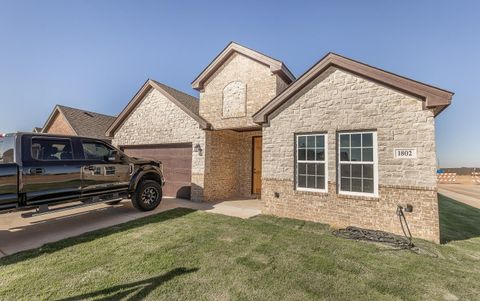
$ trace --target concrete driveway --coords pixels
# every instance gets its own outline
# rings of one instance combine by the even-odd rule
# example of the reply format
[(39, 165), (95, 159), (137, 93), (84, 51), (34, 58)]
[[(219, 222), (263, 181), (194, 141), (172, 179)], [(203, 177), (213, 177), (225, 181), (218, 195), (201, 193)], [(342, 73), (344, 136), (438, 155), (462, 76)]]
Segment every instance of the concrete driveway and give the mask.
[(466, 204), (480, 209), (480, 185), (467, 183), (468, 184), (461, 183), (456, 184), (439, 184), (438, 189), (439, 193), (458, 201)]
[(188, 208), (243, 218), (248, 218), (260, 214), (263, 204), (258, 200), (233, 200), (215, 203), (198, 203), (180, 199), (170, 198), (164, 198), (161, 204), (156, 210), (149, 212), (140, 212), (134, 208), (129, 200), (124, 200), (120, 204), (113, 206), (102, 204), (74, 209), (30, 218), (21, 218), (21, 212), (8, 213), (0, 215), (0, 257), (21, 251), (39, 247), (47, 243), (78, 235), (95, 230), (112, 226), (150, 215), (155, 214), (178, 207)]

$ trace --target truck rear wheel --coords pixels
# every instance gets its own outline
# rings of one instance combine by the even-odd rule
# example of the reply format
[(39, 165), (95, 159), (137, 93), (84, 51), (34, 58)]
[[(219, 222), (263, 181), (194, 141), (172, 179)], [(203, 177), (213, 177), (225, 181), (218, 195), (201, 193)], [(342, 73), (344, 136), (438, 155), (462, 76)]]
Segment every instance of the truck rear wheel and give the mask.
[(160, 203), (162, 199), (162, 189), (161, 185), (157, 182), (152, 180), (144, 180), (138, 184), (137, 188), (132, 196), (132, 202), (133, 206), (139, 210), (144, 211), (150, 211), (156, 208)]

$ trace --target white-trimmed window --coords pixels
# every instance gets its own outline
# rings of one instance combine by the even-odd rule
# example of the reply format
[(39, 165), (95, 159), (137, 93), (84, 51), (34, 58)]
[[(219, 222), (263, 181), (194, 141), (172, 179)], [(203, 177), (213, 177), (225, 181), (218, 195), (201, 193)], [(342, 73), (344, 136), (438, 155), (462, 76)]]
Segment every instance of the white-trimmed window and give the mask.
[(327, 134), (300, 134), (296, 136), (296, 169), (295, 167), (296, 187), (297, 190), (312, 191), (327, 192), (327, 170)]
[(378, 171), (377, 148), (377, 132), (352, 132), (350, 133), (339, 133), (338, 154), (339, 193), (342, 194), (365, 196), (378, 196)]

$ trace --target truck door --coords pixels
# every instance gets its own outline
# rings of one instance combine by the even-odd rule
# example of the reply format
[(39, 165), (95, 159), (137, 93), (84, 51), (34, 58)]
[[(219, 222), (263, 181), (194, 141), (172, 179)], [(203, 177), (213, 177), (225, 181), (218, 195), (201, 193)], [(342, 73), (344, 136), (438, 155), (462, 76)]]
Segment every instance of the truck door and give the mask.
[(22, 141), (22, 155), (23, 159), (22, 174), (22, 181), (23, 187), (21, 187), (20, 193), (25, 193), (27, 205), (58, 202), (77, 198), (80, 198), (81, 188), (81, 162), (76, 158), (71, 138), (60, 138), (44, 136), (23, 136)]
[(128, 162), (116, 161), (109, 158), (115, 149), (107, 144), (97, 140), (92, 140), (82, 139), (81, 143), (82, 147), (84, 162), (82, 169), (82, 196), (93, 196), (107, 193), (111, 193), (124, 191), (128, 188), (130, 179), (130, 167)]

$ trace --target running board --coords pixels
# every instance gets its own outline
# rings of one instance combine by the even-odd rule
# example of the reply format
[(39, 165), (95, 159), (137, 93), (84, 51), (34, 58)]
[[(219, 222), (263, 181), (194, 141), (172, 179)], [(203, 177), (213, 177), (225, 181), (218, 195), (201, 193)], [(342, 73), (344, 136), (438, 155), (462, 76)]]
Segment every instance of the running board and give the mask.
[(126, 198), (122, 197), (118, 197), (118, 193), (116, 198), (108, 199), (101, 199), (98, 197), (93, 198), (93, 201), (86, 201), (83, 203), (56, 208), (50, 209), (48, 204), (43, 204), (38, 206), (34, 212), (30, 212), (22, 213), (21, 216), (23, 218), (28, 218), (59, 212), (65, 211), (73, 209), (92, 206), (98, 204), (120, 201)]

